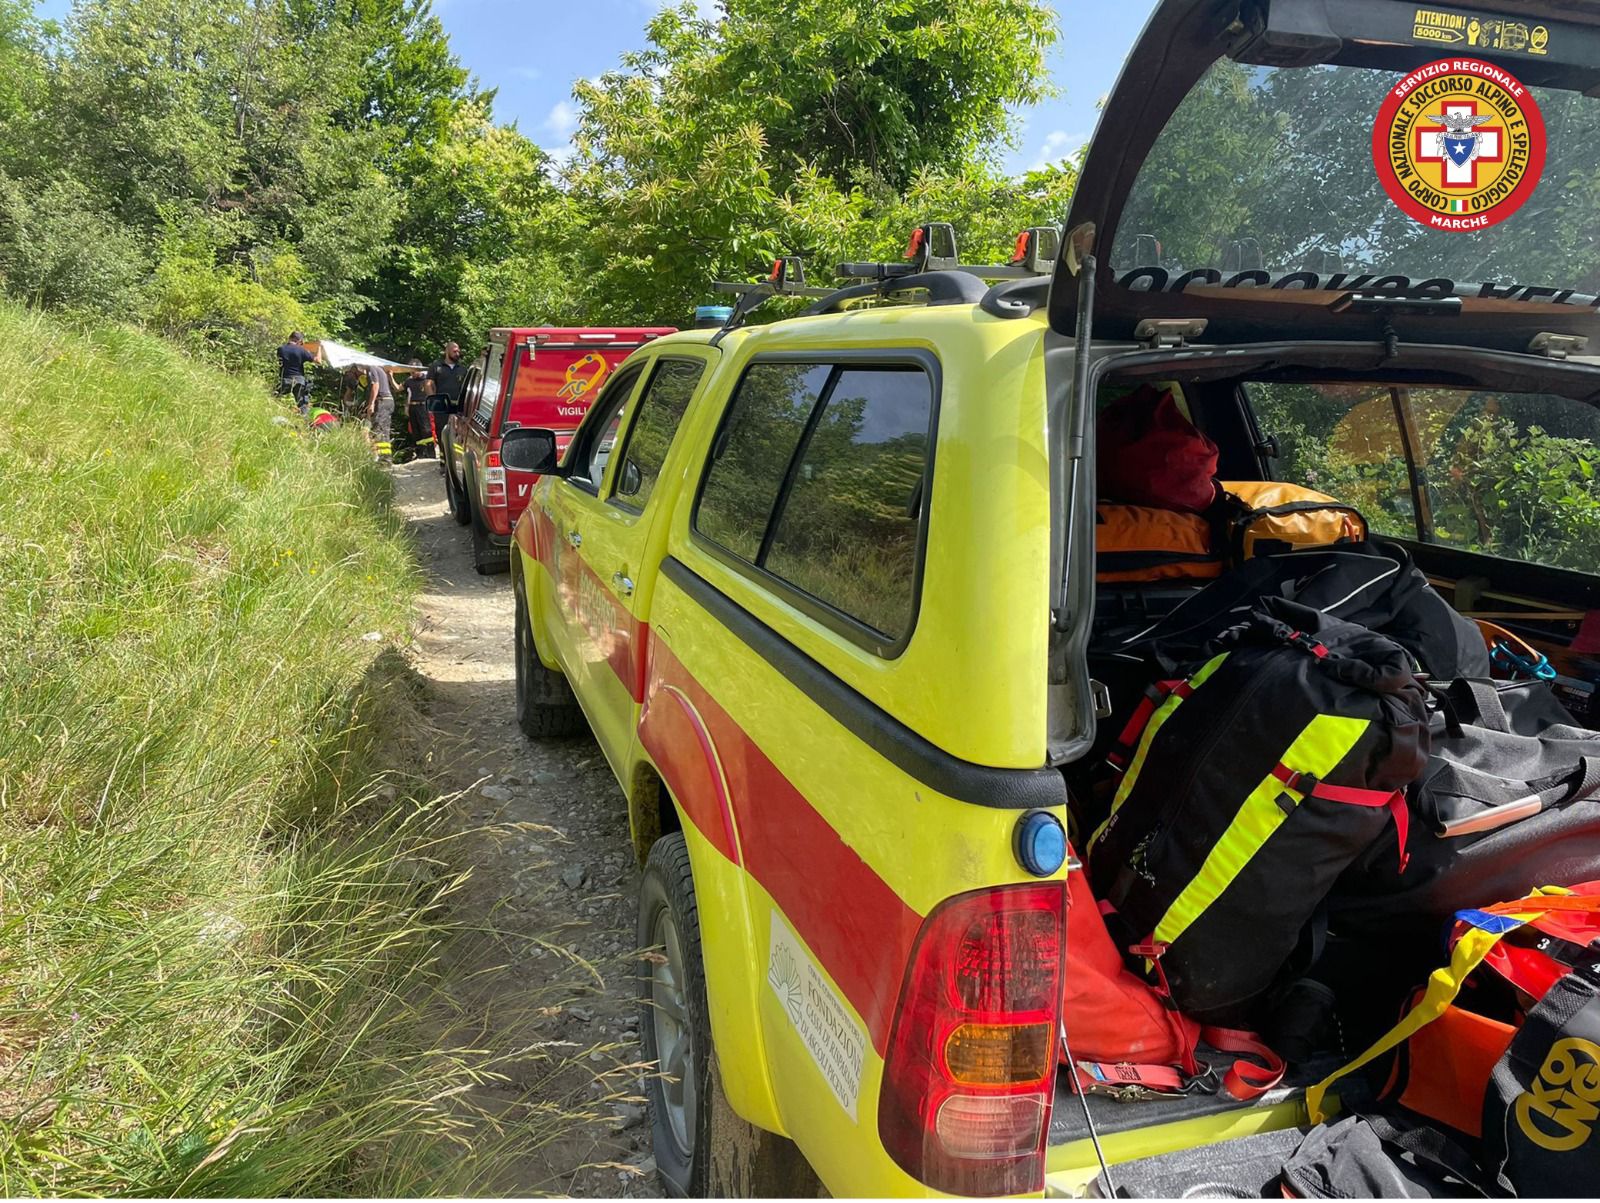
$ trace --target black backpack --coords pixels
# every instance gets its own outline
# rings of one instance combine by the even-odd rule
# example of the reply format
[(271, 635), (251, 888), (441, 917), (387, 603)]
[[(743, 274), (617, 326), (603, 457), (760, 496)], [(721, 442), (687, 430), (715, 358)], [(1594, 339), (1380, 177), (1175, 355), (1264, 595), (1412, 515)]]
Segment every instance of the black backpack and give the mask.
[(1403, 792), (1426, 766), (1429, 736), (1425, 695), (1408, 652), (1389, 638), (1280, 599), (1272, 599), (1206, 649), (1208, 658), (1183, 680), (1158, 687), (1130, 722), (1118, 754), (1123, 770), (1110, 815), (1088, 842), (1089, 866), (1096, 894), (1114, 910), (1107, 923), (1185, 1012), (1233, 1019), (1242, 1005), (1268, 989), (1293, 955), (1304, 930), (1339, 874), (1393, 826), (1404, 854), (1406, 810)]
[(1423, 670), (1437, 680), (1490, 676), (1490, 657), (1478, 626), (1456, 612), (1430, 584), (1402, 546), (1376, 540), (1337, 549), (1308, 550), (1254, 557), (1197, 592), (1161, 618), (1142, 622), (1130, 618), (1114, 626), (1097, 623), (1096, 651), (1105, 657), (1148, 660), (1167, 667), (1192, 662), (1204, 646), (1270, 598), (1285, 598), (1335, 619), (1370, 628), (1408, 649)]

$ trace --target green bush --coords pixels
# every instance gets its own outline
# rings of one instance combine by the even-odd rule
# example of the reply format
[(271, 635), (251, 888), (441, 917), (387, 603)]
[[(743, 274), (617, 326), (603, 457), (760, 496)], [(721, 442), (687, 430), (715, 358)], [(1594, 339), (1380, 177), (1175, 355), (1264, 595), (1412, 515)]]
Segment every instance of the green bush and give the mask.
[(0, 288), (35, 305), (93, 315), (127, 315), (137, 312), (149, 262), (137, 236), (94, 208), (87, 191), (67, 176), (59, 176), (43, 183), (23, 183), (0, 172)]

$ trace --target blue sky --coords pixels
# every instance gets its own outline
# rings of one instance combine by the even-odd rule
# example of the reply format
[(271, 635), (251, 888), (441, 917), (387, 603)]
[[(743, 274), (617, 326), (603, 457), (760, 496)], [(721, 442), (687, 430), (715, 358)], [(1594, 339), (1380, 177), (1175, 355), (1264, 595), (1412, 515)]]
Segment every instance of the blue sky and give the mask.
[[(576, 117), (570, 93), (573, 80), (596, 75), (615, 64), (621, 52), (643, 46), (645, 22), (667, 0), (434, 0), (434, 7), (448, 29), (457, 55), (484, 85), (498, 90), (497, 115), (503, 121), (515, 120), (524, 134), (557, 154), (567, 145)], [(1068, 156), (1087, 140), (1094, 128), (1097, 101), (1110, 89), (1123, 59), (1153, 5), (1153, 0), (1052, 0), (1062, 19), (1062, 39), (1050, 57), (1051, 75), (1061, 95), (1022, 113), (1018, 146), (1006, 155), (1006, 167), (1013, 172)], [(71, 0), (39, 0), (41, 15), (63, 16)], [(705, 12), (715, 12), (715, 0), (694, 0)]]

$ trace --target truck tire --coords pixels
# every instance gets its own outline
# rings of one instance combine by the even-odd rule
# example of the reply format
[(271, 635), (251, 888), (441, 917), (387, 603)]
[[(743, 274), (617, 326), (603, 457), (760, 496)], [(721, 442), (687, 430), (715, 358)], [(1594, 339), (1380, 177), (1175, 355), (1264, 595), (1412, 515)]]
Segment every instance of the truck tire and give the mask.
[[(446, 462), (443, 468), (447, 505), (451, 516), (458, 525), (467, 525), (470, 520), (470, 509), (455, 480), (454, 475)], [(447, 455), (443, 458), (448, 459)]]
[(495, 546), (486, 525), (477, 509), (473, 506), (470, 519), (472, 543), (473, 565), (478, 574), (487, 576), (509, 571), (509, 549)]
[(516, 690), (516, 711), (518, 724), (524, 735), (533, 741), (578, 735), (585, 728), (585, 718), (564, 675), (546, 667), (538, 657), (529, 616), (524, 584), (519, 581), (516, 587), (514, 651)]
[(659, 951), (660, 957), (640, 960), (639, 985), (643, 1058), (660, 1066), (645, 1081), (658, 1174), (665, 1191), (676, 1197), (818, 1197), (821, 1184), (793, 1142), (751, 1125), (733, 1111), (722, 1089), (707, 1005), (697, 906), (685, 836), (677, 831), (653, 844), (641, 879), (638, 937), (641, 947)]

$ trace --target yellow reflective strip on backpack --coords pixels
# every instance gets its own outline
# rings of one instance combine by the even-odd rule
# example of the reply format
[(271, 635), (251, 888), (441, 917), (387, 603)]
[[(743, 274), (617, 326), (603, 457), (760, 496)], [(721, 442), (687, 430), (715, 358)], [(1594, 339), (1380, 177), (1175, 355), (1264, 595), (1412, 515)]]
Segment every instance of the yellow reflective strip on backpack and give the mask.
[[(1456, 942), (1449, 964), (1434, 971), (1430, 976), (1422, 999), (1390, 1030), (1358, 1057), (1306, 1091), (1306, 1102), (1311, 1124), (1326, 1123), (1325, 1096), (1333, 1084), (1398, 1046), (1447, 1010), (1461, 990), (1467, 977), (1484, 961), (1490, 952), (1514, 926), (1495, 933), (1469, 924)], [(1539, 906), (1536, 897), (1525, 898), (1530, 909), (1516, 911), (1507, 916), (1525, 923), (1538, 918), (1550, 909)], [(1563, 887), (1540, 887), (1534, 892), (1563, 896), (1571, 892)], [(1494, 914), (1505, 913), (1498, 908)]]
[[(1177, 693), (1166, 698), (1151, 716), (1140, 738), (1134, 755), (1114, 797), (1109, 816), (1090, 838), (1087, 848), (1092, 849), (1102, 836), (1109, 825), (1111, 817), (1117, 813), (1136, 784), (1152, 742), (1162, 726), (1186, 699)], [(1186, 680), (1192, 691), (1197, 690), (1218, 670), (1230, 653), (1225, 652), (1217, 655)]]
[[(1270, 773), (1249, 795), (1196, 874), (1177, 897), (1157, 925), (1153, 937), (1157, 943), (1174, 943), (1223, 893), (1287, 817), (1277, 799), (1286, 795), (1298, 806), (1304, 795), (1288, 789), (1280, 779)], [(1369, 726), (1369, 720), (1319, 714), (1308, 724), (1280, 759), (1284, 767), (1321, 777), (1333, 770), (1347, 755)]]

